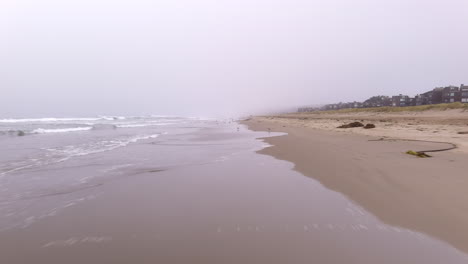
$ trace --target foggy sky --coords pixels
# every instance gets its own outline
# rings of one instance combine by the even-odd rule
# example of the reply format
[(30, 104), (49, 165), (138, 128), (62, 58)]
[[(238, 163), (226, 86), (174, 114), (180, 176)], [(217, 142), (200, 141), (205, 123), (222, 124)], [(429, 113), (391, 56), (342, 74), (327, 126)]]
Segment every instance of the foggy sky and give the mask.
[(0, 118), (27, 117), (164, 114), (199, 116), (240, 115), (305, 105), (367, 99), (371, 95), (404, 93), (412, 95), (440, 86), (468, 83), (468, 1), (464, 0), (268, 0), (39, 0), (1, 0), (0, 5)]

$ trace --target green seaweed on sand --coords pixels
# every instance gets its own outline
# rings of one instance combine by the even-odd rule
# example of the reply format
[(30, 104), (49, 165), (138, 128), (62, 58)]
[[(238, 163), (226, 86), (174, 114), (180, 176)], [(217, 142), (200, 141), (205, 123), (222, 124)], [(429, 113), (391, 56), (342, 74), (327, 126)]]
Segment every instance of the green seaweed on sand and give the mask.
[(426, 158), (433, 157), (423, 152), (418, 152), (410, 150), (405, 153), (411, 155), (412, 155), (422, 158)]

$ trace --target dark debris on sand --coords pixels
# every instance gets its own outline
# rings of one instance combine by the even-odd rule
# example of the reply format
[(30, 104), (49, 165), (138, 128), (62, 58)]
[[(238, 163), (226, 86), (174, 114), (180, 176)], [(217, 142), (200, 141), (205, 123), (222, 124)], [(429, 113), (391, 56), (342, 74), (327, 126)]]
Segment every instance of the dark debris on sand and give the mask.
[(351, 128), (360, 127), (364, 127), (364, 124), (360, 122), (353, 122), (351, 123), (342, 125), (337, 128)]
[(371, 123), (364, 125), (363, 123), (359, 122), (350, 122), (352, 123), (345, 124), (338, 127), (339, 128), (350, 128), (363, 127), (365, 129), (371, 129), (377, 127), (373, 124), (369, 124)]

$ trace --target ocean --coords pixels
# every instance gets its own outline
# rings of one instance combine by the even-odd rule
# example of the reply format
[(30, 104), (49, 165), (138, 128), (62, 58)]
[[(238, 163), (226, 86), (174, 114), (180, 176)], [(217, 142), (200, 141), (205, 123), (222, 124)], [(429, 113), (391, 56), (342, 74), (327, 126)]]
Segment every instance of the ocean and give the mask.
[[(18, 227), (25, 227), (40, 219), (57, 214), (62, 209), (95, 197), (96, 193), (90, 195), (82, 190), (95, 188), (120, 177), (127, 177), (147, 172), (155, 172), (177, 167), (217, 162), (227, 159), (231, 155), (239, 151), (261, 148), (262, 143), (254, 140), (251, 134), (240, 131), (239, 125), (231, 120), (221, 120), (167, 116), (123, 117), (102, 117), (68, 118), (9, 119), (0, 119), (0, 231)], [(216, 141), (216, 136), (223, 136), (222, 144)], [(227, 137), (227, 132), (236, 132)]]

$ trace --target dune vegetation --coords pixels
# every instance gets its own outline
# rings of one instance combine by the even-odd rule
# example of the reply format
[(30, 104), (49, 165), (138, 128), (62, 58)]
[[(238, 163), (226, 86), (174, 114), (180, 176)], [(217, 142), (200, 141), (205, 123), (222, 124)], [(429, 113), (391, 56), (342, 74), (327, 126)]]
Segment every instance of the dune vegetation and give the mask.
[(431, 110), (444, 110), (455, 109), (468, 110), (468, 104), (457, 102), (452, 103), (439, 104), (425, 105), (416, 106), (398, 107), (385, 107), (363, 108), (354, 108), (334, 110), (318, 111), (316, 113), (332, 114), (335, 113), (347, 113), (370, 112), (419, 112)]

